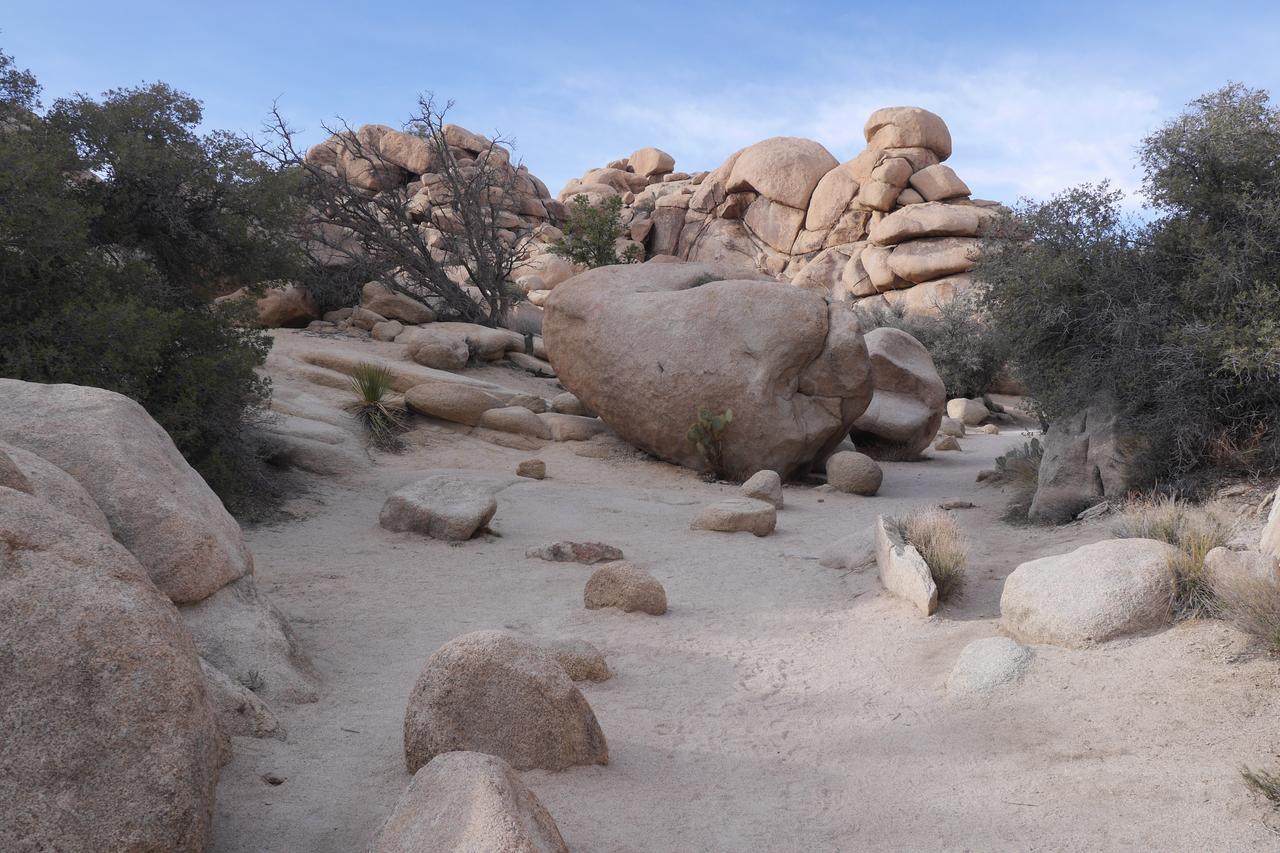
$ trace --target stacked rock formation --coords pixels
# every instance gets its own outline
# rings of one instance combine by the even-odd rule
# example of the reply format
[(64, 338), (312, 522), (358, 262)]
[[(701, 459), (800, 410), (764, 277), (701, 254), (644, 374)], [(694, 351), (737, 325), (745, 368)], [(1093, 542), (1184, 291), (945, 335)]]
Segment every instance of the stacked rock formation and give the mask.
[(818, 142), (795, 137), (772, 137), (735, 152), (714, 171), (692, 174), (674, 172), (674, 160), (657, 149), (645, 149), (569, 182), (558, 196), (563, 202), (583, 193), (594, 203), (613, 194), (622, 196), (631, 239), (643, 244), (648, 258), (663, 255), (760, 273), (867, 308), (900, 304), (908, 311), (926, 311), (968, 289), (981, 235), (989, 228), (1000, 206), (996, 202), (971, 199), (969, 188), (944, 161), (953, 153), (950, 133), (940, 116), (916, 107), (890, 107), (873, 112), (863, 129), (868, 148), (842, 165)]

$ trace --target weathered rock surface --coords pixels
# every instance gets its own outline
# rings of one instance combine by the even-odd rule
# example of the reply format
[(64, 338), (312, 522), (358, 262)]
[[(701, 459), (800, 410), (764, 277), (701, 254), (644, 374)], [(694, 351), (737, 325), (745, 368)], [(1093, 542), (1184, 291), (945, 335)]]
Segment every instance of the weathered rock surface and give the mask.
[(455, 751), (438, 755), (415, 773), (412, 781), (381, 828), (372, 853), (532, 853), (569, 853), (552, 817), (509, 764), (498, 757), (477, 752)]
[(1013, 686), (1022, 678), (1030, 664), (1032, 657), (1031, 651), (1015, 641), (1004, 637), (992, 637), (970, 642), (961, 652), (947, 679), (946, 688), (948, 699), (959, 702), (988, 699), (997, 692)]
[(405, 392), (405, 404), (411, 410), (417, 413), (472, 426), (477, 425), (485, 412), (506, 406), (508, 401), (501, 396), (487, 389), (466, 384), (443, 381), (431, 381), (413, 386)]
[(623, 560), (624, 556), (622, 550), (614, 546), (598, 542), (561, 541), (526, 550), (526, 557), (540, 559), (553, 562), (575, 562), (587, 565)]
[(1007, 577), (1001, 599), (1001, 625), (1024, 642), (1081, 647), (1162, 626), (1170, 620), (1172, 587), (1169, 563), (1173, 547), (1153, 539), (1114, 539), (1087, 545), (1068, 553), (1034, 560), (1021, 564)]
[(102, 532), (25, 493), (0, 487), (0, 667), (0, 728), (5, 734), (0, 756), (0, 850), (112, 850), (203, 851), (208, 844), (222, 744), (196, 652), (171, 602), (157, 590), (136, 558)]
[(457, 474), (436, 474), (405, 486), (389, 497), (381, 510), (379, 522), (383, 528), (397, 532), (416, 532), (433, 538), (454, 541), (466, 541), (487, 525), (496, 513), (497, 505), (492, 485)]
[(261, 738), (287, 739), (285, 729), (268, 706), (252, 691), (241, 682), (233, 679), (201, 658), (200, 662), (211, 701), (223, 730), (228, 735)]
[(547, 301), (544, 331), (548, 352), (562, 383), (624, 440), (661, 458), (694, 468), (705, 468), (705, 460), (687, 434), (702, 407), (718, 414), (731, 409), (735, 416), (723, 435), (723, 474), (741, 480), (764, 468), (788, 477), (837, 444), (866, 407), (871, 395), (870, 363), (853, 312), (814, 293), (753, 281), (703, 281), (715, 271), (700, 264), (644, 264), (598, 268), (559, 286)]
[(0, 442), (0, 485), (28, 493), (57, 509), (111, 536), (110, 524), (105, 515), (81, 485), (63, 470), (33, 453), (15, 445)]
[(962, 449), (957, 439), (952, 435), (940, 435), (934, 445), (934, 449), (940, 451), (954, 451), (958, 452)]
[(434, 312), (423, 303), (380, 282), (367, 282), (362, 289), (361, 307), (388, 319), (412, 325), (432, 322), (435, 318)]
[(516, 472), (517, 476), (533, 479), (540, 480), (544, 479), (546, 475), (546, 466), (544, 461), (536, 458), (523, 460), (517, 464)]
[(667, 600), (664, 588), (659, 581), (646, 571), (624, 560), (604, 564), (592, 574), (584, 587), (584, 604), (589, 609), (615, 607), (626, 612), (640, 611), (652, 615), (663, 615), (667, 609)]
[(1268, 517), (1260, 538), (1259, 550), (1276, 558), (1280, 558), (1280, 489), (1277, 490), (1273, 497)]
[(743, 497), (767, 502), (773, 505), (776, 509), (782, 509), (784, 505), (784, 499), (781, 478), (776, 471), (763, 470), (758, 472), (745, 481), (740, 488), (740, 493)]
[(956, 398), (948, 401), (946, 406), (947, 416), (964, 424), (965, 427), (976, 427), (989, 417), (991, 413), (981, 399)]
[(865, 496), (873, 496), (878, 491), (883, 479), (883, 473), (878, 463), (864, 454), (851, 451), (840, 451), (829, 457), (826, 463), (827, 483), (838, 491)]
[(911, 603), (926, 615), (931, 615), (938, 610), (938, 592), (928, 565), (915, 547), (904, 542), (891, 521), (883, 516), (877, 516), (874, 536), (876, 560), (882, 585), (891, 593)]
[(878, 328), (864, 336), (870, 358), (874, 391), (867, 410), (854, 422), (851, 437), (858, 446), (899, 449), (906, 456), (918, 455), (926, 449), (940, 426), (945, 398), (945, 387), (926, 348), (908, 333), (893, 328)]
[(691, 524), (691, 529), (725, 532), (749, 532), (759, 537), (768, 536), (776, 527), (777, 510), (774, 505), (763, 500), (741, 497), (723, 499), (707, 506), (698, 512)]
[(584, 640), (570, 639), (543, 643), (544, 647), (561, 665), (572, 680), (598, 682), (608, 680), (611, 676), (605, 657), (595, 645)]
[(185, 461), (166, 432), (135, 401), (114, 392), (74, 385), (45, 385), (0, 378), (0, 439), (29, 451), (65, 471), (80, 484), (109, 520), (114, 537), (138, 558), (158, 588), (179, 605), (199, 601), (234, 580), (252, 572), (252, 558), (238, 525), (206, 483)]
[(441, 753), (470, 749), (498, 756), (520, 770), (538, 768), (557, 771), (576, 765), (608, 764), (607, 744), (591, 708), (563, 668), (545, 649), (500, 631), (481, 631), (463, 635), (445, 644), (431, 656), (418, 679), (408, 702), (404, 731), (406, 764), (412, 773)]
[(944, 416), (939, 420), (938, 434), (957, 438), (966, 436), (966, 428), (963, 422), (949, 416)]
[(1125, 433), (1114, 405), (1100, 402), (1073, 416), (1061, 419), (1050, 425), (1043, 438), (1044, 455), (1039, 468), (1038, 486), (1028, 513), (1033, 521), (1060, 523), (1071, 520), (1082, 510), (1105, 499), (1120, 498), (1138, 483), (1141, 443), (1136, 437)]

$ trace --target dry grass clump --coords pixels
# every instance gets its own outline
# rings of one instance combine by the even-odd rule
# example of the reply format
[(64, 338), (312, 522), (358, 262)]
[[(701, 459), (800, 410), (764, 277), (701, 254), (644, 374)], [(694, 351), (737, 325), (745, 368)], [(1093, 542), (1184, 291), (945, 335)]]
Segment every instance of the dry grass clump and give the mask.
[(389, 367), (362, 362), (354, 371), (348, 383), (358, 398), (350, 407), (354, 415), (365, 427), (374, 446), (385, 451), (397, 451), (403, 449), (404, 443), (400, 436), (406, 427), (402, 410), (385, 399), (392, 390), (393, 381)]
[(1130, 500), (1125, 506), (1114, 531), (1121, 538), (1146, 538), (1161, 541), (1173, 546), (1177, 552), (1169, 558), (1169, 568), (1173, 582), (1171, 606), (1174, 613), (1180, 617), (1212, 615), (1216, 610), (1214, 588), (1205, 566), (1205, 558), (1213, 548), (1227, 545), (1234, 531), (1234, 524), (1223, 507), (1217, 504), (1192, 505), (1171, 496)]
[(953, 518), (949, 513), (937, 508), (917, 509), (895, 521), (899, 534), (907, 544), (914, 546), (926, 562), (938, 591), (938, 598), (941, 603), (962, 597), (965, 583), (968, 553), (968, 542)]
[(1022, 446), (1010, 450), (995, 459), (996, 473), (993, 482), (1011, 486), (1011, 497), (1002, 519), (1010, 523), (1025, 523), (1028, 519), (1028, 513), (1038, 487), (1039, 468), (1044, 452), (1042, 443), (1035, 436)]
[(1232, 574), (1213, 579), (1213, 592), (1219, 614), (1241, 630), (1262, 640), (1273, 655), (1280, 655), (1280, 580), (1251, 574)]
[(1265, 771), (1256, 771), (1243, 766), (1240, 771), (1246, 785), (1269, 801), (1273, 808), (1280, 808), (1280, 774), (1276, 774)]

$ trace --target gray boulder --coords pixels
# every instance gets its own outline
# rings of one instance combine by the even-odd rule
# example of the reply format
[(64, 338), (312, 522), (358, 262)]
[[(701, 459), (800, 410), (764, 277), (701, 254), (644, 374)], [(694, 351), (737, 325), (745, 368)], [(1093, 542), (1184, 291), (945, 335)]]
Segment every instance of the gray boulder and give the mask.
[(1043, 436), (1044, 455), (1039, 468), (1038, 486), (1028, 513), (1030, 520), (1051, 523), (1061, 523), (1071, 520), (1082, 510), (1103, 500), (1121, 497), (1139, 482), (1140, 438), (1124, 432), (1115, 406), (1105, 402), (1099, 402), (1072, 416), (1055, 421)]

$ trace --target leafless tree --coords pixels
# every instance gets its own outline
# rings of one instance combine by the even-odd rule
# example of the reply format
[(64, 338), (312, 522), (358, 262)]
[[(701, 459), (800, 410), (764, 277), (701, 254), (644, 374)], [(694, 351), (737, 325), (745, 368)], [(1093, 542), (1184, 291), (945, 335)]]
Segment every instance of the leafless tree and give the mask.
[(512, 163), (506, 140), (476, 137), (444, 120), (454, 102), (439, 107), (431, 93), (419, 97), (417, 109), (402, 133), (381, 128), (353, 130), (344, 120), (337, 127), (324, 126), (330, 141), (306, 151), (298, 150), (295, 133), (274, 106), (264, 139), (253, 142), (259, 155), (298, 173), (307, 208), (299, 234), (315, 267), (341, 266), (429, 304), (439, 316), (492, 326), (502, 323), (522, 293), (510, 282), (514, 270), (528, 257), (532, 231), (514, 213), (523, 198), (538, 196), (531, 179)]

